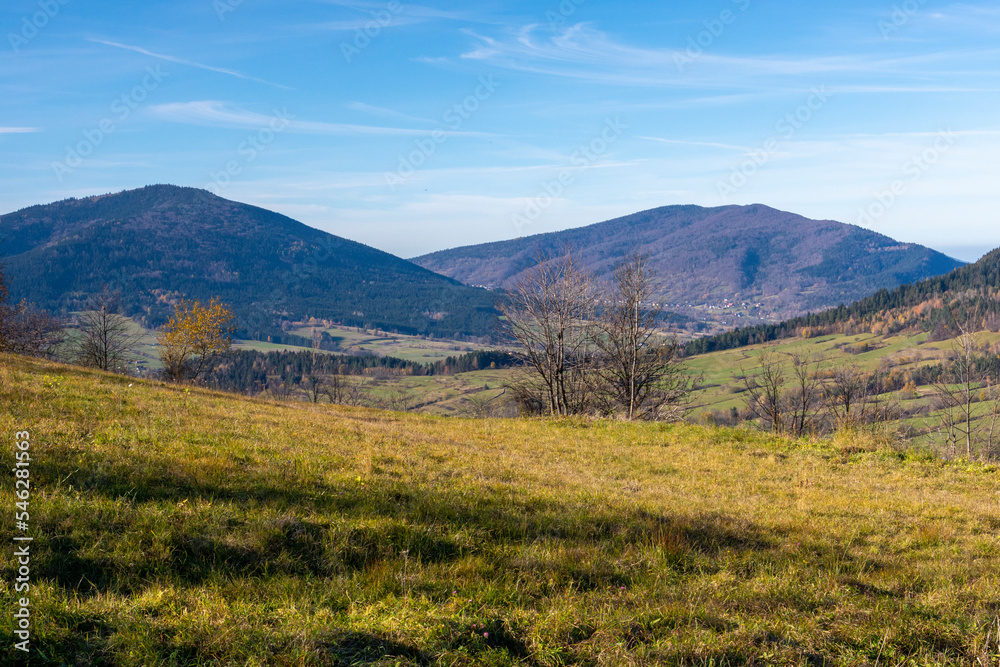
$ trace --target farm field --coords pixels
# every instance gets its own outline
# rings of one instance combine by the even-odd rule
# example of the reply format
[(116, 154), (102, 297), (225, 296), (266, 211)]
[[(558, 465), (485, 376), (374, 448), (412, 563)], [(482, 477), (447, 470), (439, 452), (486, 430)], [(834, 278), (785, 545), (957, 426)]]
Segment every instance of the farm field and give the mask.
[[(955, 347), (956, 339), (929, 342), (927, 333), (894, 335), (831, 335), (805, 339), (798, 338), (695, 356), (683, 361), (686, 372), (702, 378), (700, 388), (693, 393), (686, 414), (688, 421), (701, 422), (711, 415), (744, 409), (742, 374), (758, 372), (760, 355), (769, 351), (790, 370), (792, 354), (813, 359), (818, 370), (828, 370), (850, 364), (870, 373), (885, 364), (898, 370), (939, 363), (947, 358)], [(481, 416), (491, 414), (504, 414), (505, 386), (518, 371), (509, 369), (488, 369), (451, 375), (367, 377), (359, 380), (370, 400), (399, 409), (445, 416)], [(487, 345), (361, 330), (343, 327), (325, 329), (340, 345), (340, 350), (326, 354), (372, 353), (432, 364), (473, 350), (494, 349)], [(936, 432), (941, 416), (935, 403), (936, 388), (924, 385), (907, 394), (894, 393), (892, 397), (913, 414), (901, 424), (927, 436), (921, 436), (921, 444), (942, 445), (942, 436)], [(155, 332), (134, 327), (142, 336), (137, 352), (143, 368), (153, 371), (160, 369)], [(257, 341), (236, 340), (233, 348), (261, 351), (301, 351), (308, 348)], [(1000, 334), (982, 331), (978, 335), (981, 344), (994, 345), (1000, 342)], [(311, 337), (311, 328), (300, 328), (291, 333)], [(306, 392), (300, 389), (298, 398), (306, 398)]]
[(445, 376), (406, 376), (380, 381), (375, 381), (372, 386), (373, 395), (378, 396), (388, 391), (398, 392), (403, 396), (407, 410), (442, 416), (471, 416), (476, 404), (480, 401), (496, 402), (501, 400), (505, 393), (504, 385), (511, 379), (516, 371), (509, 369), (475, 371)]
[[(779, 358), (785, 359), (787, 367), (791, 367), (790, 356), (795, 355), (814, 359), (819, 370), (854, 364), (864, 371), (873, 371), (886, 363), (903, 368), (909, 366), (940, 362), (953, 348), (955, 340), (928, 342), (928, 333), (884, 337), (868, 334), (848, 336), (842, 335), (825, 336), (809, 339), (790, 339), (777, 342), (696, 356), (685, 362), (690, 373), (704, 376), (704, 384), (693, 404), (696, 411), (726, 409), (740, 404), (739, 391), (743, 371), (752, 374), (758, 370), (760, 354), (771, 351)], [(982, 334), (983, 342), (994, 343), (1000, 340), (1000, 334)]]
[[(413, 362), (428, 364), (459, 356), (475, 350), (496, 349), (496, 346), (460, 341), (394, 334), (371, 330), (367, 331), (346, 327), (321, 328), (340, 344), (340, 349), (329, 353), (342, 354), (374, 353), (379, 356), (390, 356)], [(143, 367), (153, 370), (162, 368), (158, 353), (156, 332), (129, 321), (132, 331), (142, 336), (135, 351)], [(235, 339), (234, 348), (264, 352), (277, 351), (300, 351), (311, 348), (262, 341)], [(301, 327), (290, 332), (308, 338), (312, 335), (312, 327)], [(71, 328), (70, 337), (76, 335)]]
[[(429, 338), (347, 327), (316, 327), (316, 329), (328, 333), (340, 346), (339, 354), (356, 354), (363, 351), (425, 364), (444, 360), (449, 357), (455, 357), (477, 350), (495, 349), (495, 346), (435, 338)], [(291, 333), (308, 338), (313, 335), (313, 327), (301, 327), (292, 330)]]
[[(941, 362), (951, 353), (956, 343), (955, 339), (929, 342), (927, 333), (884, 337), (869, 334), (848, 336), (838, 335), (804, 339), (792, 339), (692, 357), (683, 361), (686, 373), (703, 378), (699, 389), (693, 393), (687, 414), (689, 419), (698, 420), (708, 413), (744, 407), (742, 375), (744, 371), (751, 374), (758, 372), (760, 355), (768, 351), (790, 369), (792, 355), (813, 358), (817, 369), (824, 370), (852, 364), (867, 372), (874, 371), (885, 363), (901, 369)], [(463, 409), (466, 395), (474, 395), (477, 387), (501, 388), (515, 374), (514, 370), (494, 370), (458, 374), (449, 376), (393, 378), (385, 383), (394, 385), (407, 394), (411, 408), (435, 414), (452, 414)], [(920, 387), (916, 398), (903, 397), (904, 406), (913, 407), (926, 404), (933, 391), (931, 387)], [(993, 344), (1000, 342), (1000, 335), (986, 332), (979, 335), (982, 343)], [(925, 419), (913, 422), (924, 424)]]
[[(926, 333), (892, 336), (878, 336), (869, 334), (850, 336), (826, 336), (809, 339), (794, 339), (692, 357), (686, 361), (687, 372), (704, 377), (702, 388), (694, 393), (687, 418), (694, 421), (703, 420), (710, 414), (745, 408), (742, 375), (759, 372), (760, 356), (767, 351), (782, 362), (787, 371), (791, 371), (791, 356), (796, 355), (813, 359), (818, 370), (828, 370), (847, 365), (855, 365), (864, 372), (871, 372), (884, 365), (897, 371), (945, 362), (956, 350), (957, 339), (929, 341)], [(920, 386), (913, 392), (892, 392), (883, 398), (891, 398), (910, 414), (900, 425), (918, 434), (917, 444), (941, 448), (944, 444), (944, 436), (937, 431), (943, 417), (937, 401), (938, 389), (932, 386)], [(994, 346), (1000, 341), (1000, 334), (980, 331), (977, 335), (980, 345)], [(989, 407), (979, 407), (979, 420), (988, 419)]]

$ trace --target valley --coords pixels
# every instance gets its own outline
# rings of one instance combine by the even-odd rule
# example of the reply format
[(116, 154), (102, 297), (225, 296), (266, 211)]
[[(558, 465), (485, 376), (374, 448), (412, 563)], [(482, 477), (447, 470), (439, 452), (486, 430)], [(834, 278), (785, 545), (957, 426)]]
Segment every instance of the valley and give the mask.
[(0, 4), (6, 39), (0, 81), (0, 464), (5, 467), (0, 562), (0, 667), (1000, 667), (1000, 251), (996, 2), (673, 2), (320, 0), (307, 2), (14, 0)]
[[(689, 294), (650, 292), (655, 263), (639, 255), (616, 265), (608, 285), (643, 284), (633, 293), (600, 291), (601, 274), (575, 269), (572, 258), (552, 258), (525, 273), (541, 282), (492, 290), (471, 288), (402, 260), (378, 254), (335, 259), (330, 282), (254, 296), (266, 280), (219, 274), (206, 282), (127, 241), (103, 330), (125, 342), (117, 374), (0, 352), (0, 428), (23, 429), (45, 443), (31, 482), (42, 492), (32, 502), (35, 648), (54, 662), (79, 664), (748, 664), (762, 656), (782, 664), (878, 664), (883, 658), (955, 665), (1000, 653), (992, 629), (998, 555), (989, 498), (1000, 489), (1000, 251), (944, 274), (901, 285), (902, 275), (868, 271), (868, 281), (820, 289), (817, 282), (748, 297), (723, 283), (689, 301)], [(59, 204), (85, 216), (60, 222), (30, 212), (4, 220), (10, 229), (39, 236), (8, 264), (41, 260), (55, 266), (105, 253), (119, 223), (90, 217), (89, 204)], [(96, 274), (11, 280), (13, 294), (31, 294), (65, 316), (64, 337), (51, 356), (74, 363), (81, 343), (96, 334), (85, 294)], [(512, 322), (511, 302), (542, 304), (520, 332), (530, 338), (561, 322), (534, 350), (570, 344), (565, 389), (587, 400), (562, 404), (564, 415), (550, 416), (523, 342), (500, 343)], [(640, 326), (633, 361), (662, 374), (649, 388), (664, 397), (669, 412), (630, 421), (610, 380), (619, 360), (610, 344)], [(200, 211), (206, 200), (170, 187), (124, 193), (125, 219), (144, 231), (155, 224), (161, 243), (183, 210)], [(165, 382), (163, 331), (188, 331), (188, 349), (213, 355), (203, 372)], [(234, 301), (217, 329), (192, 314), (183, 285), (217, 290), (220, 275)], [(301, 236), (299, 223), (207, 199), (214, 223), (236, 228), (277, 222)], [(859, 289), (863, 298), (834, 308), (775, 322), (776, 315)], [(0, 345), (14, 322), (36, 322), (26, 301), (12, 310), (0, 300)], [(920, 249), (895, 257), (926, 267), (946, 267)], [(161, 268), (140, 278), (130, 261)], [(201, 334), (221, 344), (197, 349)], [(47, 301), (58, 284), (75, 288)], [(358, 308), (387, 308), (371, 319)]]

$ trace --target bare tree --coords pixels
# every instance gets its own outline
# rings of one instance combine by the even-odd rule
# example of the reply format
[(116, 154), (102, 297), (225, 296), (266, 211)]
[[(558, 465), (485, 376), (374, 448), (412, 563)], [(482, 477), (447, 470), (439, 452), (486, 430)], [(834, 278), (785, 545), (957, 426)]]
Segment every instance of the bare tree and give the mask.
[(398, 386), (390, 386), (380, 396), (375, 399), (375, 407), (386, 410), (400, 412), (407, 411), (411, 404), (411, 398), (407, 392)]
[(693, 381), (683, 373), (678, 363), (678, 346), (675, 339), (667, 338), (657, 326), (662, 314), (662, 305), (654, 302), (655, 286), (647, 256), (636, 253), (627, 257), (615, 267), (612, 283), (605, 296), (595, 343), (601, 354), (600, 363), (602, 382), (599, 388), (609, 411), (621, 411), (627, 419), (664, 417), (668, 411), (674, 413), (684, 397), (690, 394)]
[(964, 445), (967, 457), (971, 459), (974, 453), (974, 445), (978, 438), (978, 432), (980, 425), (977, 421), (975, 406), (977, 402), (977, 394), (982, 390), (984, 378), (976, 367), (975, 356), (979, 349), (978, 337), (962, 328), (962, 333), (956, 341), (954, 348), (955, 357), (947, 377), (936, 385), (939, 396), (939, 406), (943, 413), (943, 427), (952, 446)]
[(131, 321), (120, 313), (120, 293), (105, 287), (100, 294), (95, 295), (88, 301), (85, 311), (79, 316), (81, 337), (76, 348), (76, 360), (82, 365), (94, 367), (107, 371), (124, 372), (128, 363), (134, 356), (134, 350), (141, 340), (142, 334), (136, 331)]
[(816, 364), (812, 359), (798, 355), (793, 355), (791, 359), (793, 388), (787, 399), (788, 405), (786, 412), (789, 423), (789, 430), (797, 436), (801, 437), (817, 426), (817, 417), (821, 407), (822, 389), (816, 373)]
[(592, 388), (590, 374), (593, 351), (592, 325), (596, 296), (596, 291), (591, 277), (571, 254), (555, 259), (540, 257), (537, 265), (522, 274), (510, 291), (508, 299), (500, 305), (505, 333), (510, 342), (518, 347), (520, 356), (538, 381), (549, 415), (569, 415), (587, 410)]
[(869, 381), (856, 365), (845, 365), (834, 370), (831, 379), (824, 388), (824, 400), (835, 427), (840, 428), (848, 428), (867, 422), (867, 402), (869, 398)]
[(292, 395), (292, 388), (279, 377), (268, 378), (265, 388), (262, 393), (267, 396), (281, 400), (289, 399)]
[(521, 376), (506, 385), (506, 389), (510, 392), (512, 402), (521, 416), (540, 416), (545, 414), (548, 410), (547, 393), (539, 387), (532, 377)]
[(312, 403), (318, 403), (321, 396), (326, 393), (325, 388), (326, 383), (324, 377), (315, 373), (310, 373), (305, 379), (305, 383), (303, 386), (306, 391), (309, 398)]
[(760, 372), (752, 377), (742, 368), (743, 380), (746, 391), (744, 399), (748, 411), (753, 418), (761, 420), (765, 428), (777, 433), (783, 432), (786, 424), (784, 394), (784, 386), (787, 379), (783, 365), (770, 350), (764, 350), (759, 357)]
[(491, 397), (487, 395), (488, 390), (482, 390), (465, 397), (464, 401), (465, 405), (461, 408), (460, 413), (473, 419), (488, 419), (502, 417), (509, 412), (509, 403), (499, 400), (506, 395), (508, 389), (504, 389), (501, 393)]
[(1000, 423), (1000, 393), (997, 386), (990, 384), (987, 388), (986, 393), (990, 408), (989, 415), (989, 426), (986, 435), (986, 447), (983, 454), (985, 459), (993, 459), (996, 455), (996, 447), (998, 432), (997, 428)]
[(329, 402), (337, 404), (347, 404), (346, 398), (348, 391), (348, 382), (346, 377), (337, 372), (330, 376), (330, 380), (323, 392), (327, 395)]
[(889, 374), (886, 366), (882, 366), (868, 375), (868, 397), (866, 403), (866, 409), (867, 423), (873, 426), (883, 425), (902, 418), (903, 410), (898, 392), (893, 392), (890, 388), (888, 378)]
[(0, 352), (30, 356), (53, 357), (65, 338), (61, 321), (43, 311), (37, 309), (31, 304), (24, 300), (17, 304), (10, 304), (6, 278), (2, 266), (0, 266)]
[(65, 338), (62, 322), (49, 314), (37, 309), (25, 300), (11, 307), (0, 318), (0, 352), (39, 357), (55, 357)]
[(867, 374), (852, 364), (836, 368), (823, 387), (823, 401), (834, 428), (845, 429), (881, 426), (900, 419), (904, 412), (898, 394), (890, 392), (887, 369), (883, 367)]

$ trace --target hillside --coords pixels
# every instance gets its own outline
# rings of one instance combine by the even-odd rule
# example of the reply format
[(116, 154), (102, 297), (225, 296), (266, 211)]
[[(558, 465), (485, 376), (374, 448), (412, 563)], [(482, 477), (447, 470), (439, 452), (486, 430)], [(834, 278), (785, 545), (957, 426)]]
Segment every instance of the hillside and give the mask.
[(930, 332), (933, 338), (939, 340), (956, 334), (963, 328), (969, 331), (1000, 331), (1000, 248), (989, 253), (975, 263), (958, 268), (944, 275), (902, 286), (892, 290), (881, 290), (870, 296), (850, 304), (777, 323), (742, 328), (687, 343), (685, 350), (688, 355), (730, 349), (797, 336), (814, 336), (837, 333), (849, 334), (866, 333), (890, 335), (904, 331)]
[(882, 289), (945, 273), (963, 263), (916, 244), (904, 244), (862, 228), (831, 221), (816, 221), (761, 205), (706, 208), (695, 206), (668, 206), (589, 226), (512, 240), (441, 251), (413, 259), (417, 264), (467, 284), (494, 287), (509, 285), (512, 279), (534, 263), (538, 254), (561, 254), (569, 247), (579, 254), (586, 266), (599, 275), (607, 275), (619, 258), (637, 248), (650, 254), (653, 269), (662, 284), (661, 296), (671, 305), (706, 304), (721, 306), (725, 302), (762, 302), (761, 316), (782, 318), (859, 299)]
[(166, 320), (171, 302), (182, 296), (204, 299), (217, 295), (236, 310), (244, 336), (254, 337), (276, 331), (276, 321), (315, 318), (351, 325), (414, 333), (490, 335), (496, 320), (490, 293), (467, 287), (379, 250), (311, 228), (283, 215), (218, 197), (202, 190), (161, 185), (124, 192), (35, 206), (0, 217), (0, 255), (6, 264), (12, 299), (26, 298), (57, 313), (77, 309), (88, 294), (99, 292), (105, 282), (120, 288), (129, 311), (149, 327)]
[[(871, 447), (866, 441), (800, 442), (735, 430), (615, 422), (447, 419), (300, 403), (275, 403), (141, 381), (21, 358), (0, 357), (0, 431), (30, 431), (32, 496), (30, 502), (32, 651), (47, 664), (136, 665), (330, 665), (789, 664), (992, 664), (1000, 654), (996, 631), (996, 595), (1000, 558), (995, 502), (1000, 480), (992, 467), (944, 463)], [(13, 549), (3, 549), (0, 560), (5, 582), (15, 578)], [(4, 447), (0, 463), (13, 468), (12, 447)], [(14, 591), (5, 586), (1, 601), (14, 609)], [(7, 613), (0, 630), (11, 638), (13, 617)], [(2, 651), (10, 663), (15, 653), (10, 643)]]

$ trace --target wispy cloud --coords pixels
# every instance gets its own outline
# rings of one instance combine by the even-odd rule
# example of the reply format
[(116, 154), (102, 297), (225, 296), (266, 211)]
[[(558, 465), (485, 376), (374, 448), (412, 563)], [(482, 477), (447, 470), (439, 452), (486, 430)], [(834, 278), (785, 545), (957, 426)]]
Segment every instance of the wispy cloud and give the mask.
[(351, 110), (381, 117), (392, 118), (399, 120), (428, 124), (437, 124), (437, 121), (412, 116), (390, 109), (371, 105), (357, 101), (353, 101), (345, 104), (345, 107)]
[[(584, 23), (552, 31), (540, 25), (528, 25), (501, 38), (464, 31), (479, 43), (460, 57), (514, 70), (620, 86), (649, 86), (687, 88), (724, 88), (785, 93), (790, 82), (798, 87), (800, 79), (838, 81), (846, 85), (858, 80), (866, 81), (870, 87), (854, 86), (849, 92), (986, 92), (991, 89), (976, 84), (985, 76), (993, 76), (997, 50), (942, 51), (906, 57), (879, 57), (868, 54), (852, 54), (831, 56), (729, 55), (718, 52), (703, 52), (694, 59), (682, 49), (654, 49), (637, 47), (616, 42), (600, 31)], [(962, 72), (946, 70), (944, 64), (960, 63)], [(870, 82), (873, 78), (885, 79), (884, 86)], [(955, 75), (964, 76), (964, 81), (954, 81)]]
[(168, 55), (153, 52), (143, 48), (102, 39), (89, 38), (88, 41), (131, 51), (166, 61), (184, 65), (231, 76), (245, 80), (252, 81), (292, 91), (290, 87), (241, 73), (237, 71), (203, 64), (188, 60)]
[[(352, 33), (358, 30), (362, 30), (374, 19), (366, 17), (355, 19), (338, 20), (304, 24), (293, 27), (294, 31), (300, 33), (322, 33), (339, 32)], [(388, 22), (384, 24), (379, 24), (381, 29), (387, 29), (426, 22), (425, 20), (412, 16), (396, 15)]]
[[(224, 102), (208, 100), (156, 105), (149, 107), (149, 112), (162, 119), (173, 122), (201, 125), (221, 126), (235, 128), (257, 128), (269, 126), (274, 116), (231, 107)], [(284, 130), (298, 133), (324, 135), (372, 135), (395, 136), (424, 136), (428, 134), (428, 129), (371, 126), (365, 125), (297, 120), (292, 114)], [(496, 136), (491, 134), (460, 131), (445, 131), (446, 134), (454, 136)]]
[(1000, 8), (993, 6), (980, 6), (963, 3), (957, 3), (926, 14), (929, 23), (939, 29), (943, 27), (961, 30), (963, 34), (976, 33), (994, 34), (1000, 31)]
[(13, 134), (32, 133), (39, 132), (42, 130), (40, 128), (32, 127), (0, 127), (0, 134)]
[[(472, 22), (485, 22), (482, 13), (443, 10), (433, 7), (402, 2), (400, 5), (399, 14), (410, 18), (428, 20), (433, 19), (454, 20)], [(323, 0), (323, 4), (330, 4), (360, 11), (373, 16), (387, 10), (387, 3), (383, 1), (376, 2), (361, 0)]]
[(302, 34), (318, 34), (335, 32), (352, 32), (364, 29), (374, 20), (382, 30), (422, 24), (438, 21), (447, 21), (474, 24), (499, 25), (501, 21), (492, 19), (480, 12), (452, 11), (402, 2), (393, 8), (385, 1), (374, 2), (351, 0), (320, 0), (322, 4), (332, 5), (356, 12), (357, 16), (326, 21), (316, 21), (285, 26), (281, 30)]
[(676, 140), (656, 137), (642, 136), (636, 138), (643, 140), (659, 143), (678, 145), (684, 145), (717, 148), (725, 150), (747, 152), (753, 149), (748, 147), (714, 142), (706, 142), (686, 140)]

